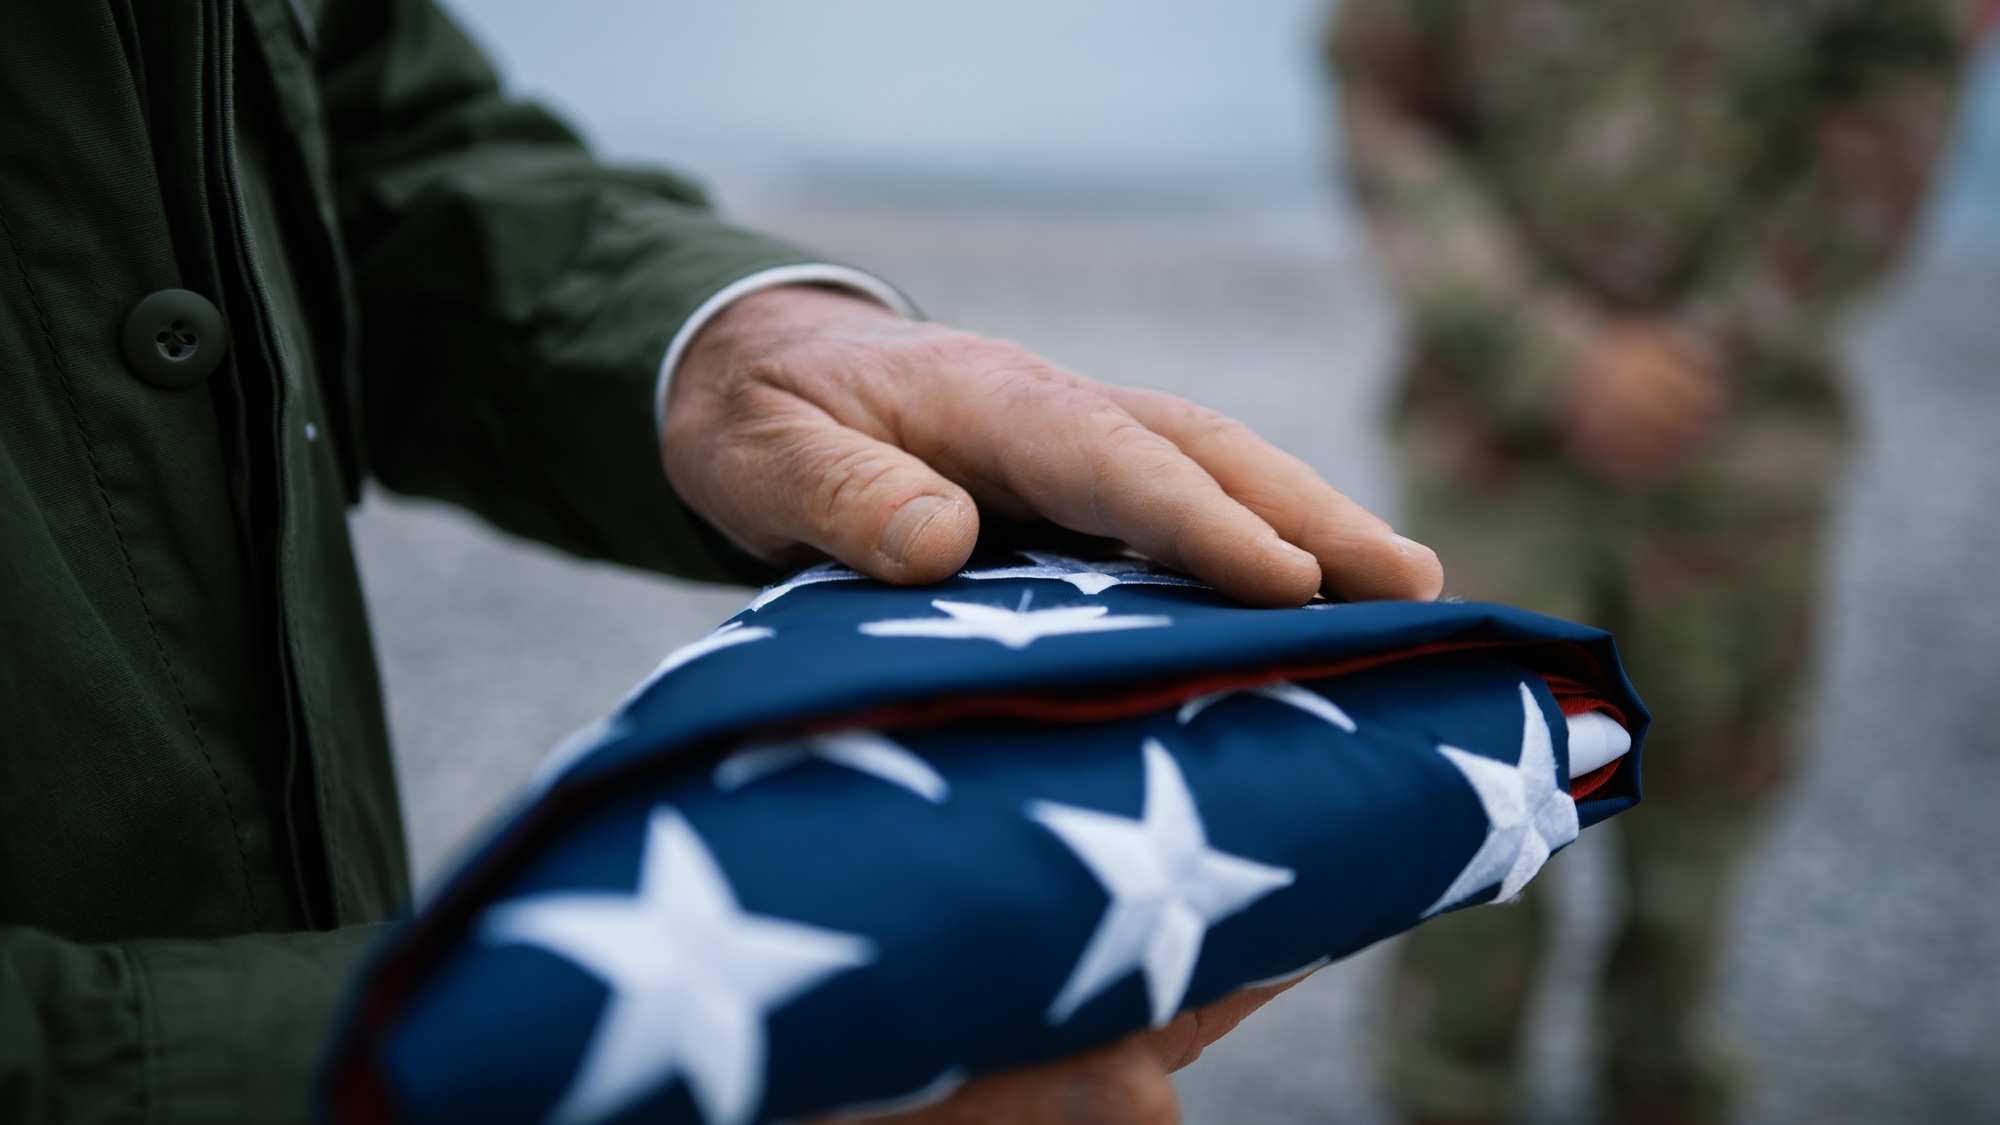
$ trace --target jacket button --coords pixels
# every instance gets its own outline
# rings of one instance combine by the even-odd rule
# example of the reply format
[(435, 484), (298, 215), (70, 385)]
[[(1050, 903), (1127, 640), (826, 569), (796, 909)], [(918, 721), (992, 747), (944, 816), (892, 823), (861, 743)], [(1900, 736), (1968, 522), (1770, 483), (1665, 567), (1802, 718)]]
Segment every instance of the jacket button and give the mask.
[(189, 386), (209, 376), (221, 362), (227, 348), (227, 331), (217, 307), (200, 294), (184, 289), (165, 289), (149, 294), (134, 305), (124, 322), (121, 338), (124, 355), (136, 375), (155, 386), (173, 389)]

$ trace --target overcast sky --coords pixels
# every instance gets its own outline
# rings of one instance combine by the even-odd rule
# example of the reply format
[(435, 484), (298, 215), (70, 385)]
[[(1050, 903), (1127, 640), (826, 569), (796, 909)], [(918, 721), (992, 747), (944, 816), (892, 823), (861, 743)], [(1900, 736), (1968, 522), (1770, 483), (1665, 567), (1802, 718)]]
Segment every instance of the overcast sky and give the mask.
[[(767, 180), (923, 182), (948, 190), (1021, 191), (1084, 183), (1134, 199), (1148, 193), (1226, 198), (1315, 190), (1333, 143), (1314, 47), (1325, 6), (1317, 0), (684, 0), (448, 0), (501, 63), (513, 87), (557, 105), (610, 154), (682, 163), (729, 190)], [(1945, 243), (2000, 251), (2000, 68), (1988, 50), (1943, 211)]]
[(454, 0), (517, 87), (564, 108), (609, 152), (693, 162), (724, 174), (810, 170), (1009, 183), (1102, 181), (1133, 189), (1151, 181), (1176, 190), (1231, 190), (1230, 180), (1311, 180), (1323, 166), (1328, 115), (1313, 48), (1321, 15), (1319, 0), (838, 0), (567, 0)]

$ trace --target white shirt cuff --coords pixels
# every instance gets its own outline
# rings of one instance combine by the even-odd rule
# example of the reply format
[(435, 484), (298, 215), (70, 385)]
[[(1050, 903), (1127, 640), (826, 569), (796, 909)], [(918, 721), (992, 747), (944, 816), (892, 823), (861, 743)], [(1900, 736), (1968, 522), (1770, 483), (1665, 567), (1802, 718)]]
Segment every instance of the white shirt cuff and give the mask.
[(897, 314), (912, 318), (922, 318), (914, 304), (894, 287), (872, 275), (850, 267), (831, 264), (800, 264), (771, 268), (748, 275), (719, 290), (694, 310), (671, 340), (661, 365), (655, 388), (655, 427), (663, 426), (667, 396), (673, 374), (692, 341), (704, 326), (737, 300), (756, 292), (779, 287), (806, 284), (837, 286), (875, 300)]

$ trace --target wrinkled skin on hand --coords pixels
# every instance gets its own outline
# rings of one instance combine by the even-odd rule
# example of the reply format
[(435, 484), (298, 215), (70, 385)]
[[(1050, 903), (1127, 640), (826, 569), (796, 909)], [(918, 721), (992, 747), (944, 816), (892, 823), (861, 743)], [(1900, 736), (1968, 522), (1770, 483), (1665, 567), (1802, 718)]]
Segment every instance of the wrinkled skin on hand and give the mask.
[(1443, 582), (1437, 557), (1342, 495), (1305, 466), (1234, 421), (1169, 394), (1097, 384), (1004, 341), (905, 319), (867, 300), (815, 287), (787, 287), (754, 294), (733, 304), (699, 333), (675, 375), (663, 428), (663, 456), (671, 482), (694, 510), (747, 551), (772, 562), (802, 562), (823, 553), (881, 580), (912, 585), (940, 580), (960, 570), (975, 546), (981, 510), (1008, 519), (1040, 517), (1074, 531), (1121, 540), (1152, 560), (1189, 573), (1247, 604), (1295, 607), (1319, 592), (1344, 599), (1435, 598)]
[(1203, 1008), (1182, 1013), (1161, 1028), (1131, 1036), (1103, 1048), (1067, 1060), (974, 1080), (940, 1104), (907, 1113), (818, 1119), (813, 1125), (986, 1125), (1175, 1125), (1180, 1119), (1177, 1097), (1168, 1075), (1194, 1062), (1205, 1047), (1223, 1037), (1248, 1015), (1299, 981), (1295, 980), (1241, 991)]
[(1598, 333), (1568, 374), (1559, 406), (1558, 427), (1570, 457), (1586, 468), (1627, 490), (1642, 491), (1666, 483), (1705, 449), (1728, 421), (1733, 395), (1716, 356), (1695, 337), (1664, 321), (1646, 318), (1615, 319)]

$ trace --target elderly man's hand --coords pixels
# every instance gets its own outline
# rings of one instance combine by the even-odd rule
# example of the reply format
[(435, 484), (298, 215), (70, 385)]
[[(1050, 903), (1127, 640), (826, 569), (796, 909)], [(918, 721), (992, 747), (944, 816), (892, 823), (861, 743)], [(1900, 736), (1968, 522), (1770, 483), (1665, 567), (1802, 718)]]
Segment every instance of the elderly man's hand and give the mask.
[(1163, 1027), (1132, 1036), (1103, 1048), (1056, 1063), (988, 1076), (971, 1082), (942, 1103), (907, 1113), (822, 1119), (815, 1125), (989, 1125), (1173, 1125), (1180, 1120), (1177, 1097), (1167, 1075), (1194, 1062), (1206, 1047), (1222, 1037), (1255, 1010), (1299, 981), (1294, 980), (1240, 991), (1203, 1008), (1182, 1013)]
[(960, 570), (974, 547), (980, 509), (1007, 518), (1041, 517), (1075, 531), (1121, 540), (1151, 559), (1194, 575), (1243, 602), (1275, 606), (1303, 604), (1316, 590), (1345, 599), (1434, 598), (1443, 582), (1438, 560), (1240, 424), (1171, 395), (1094, 383), (1004, 341), (906, 320), (869, 301), (828, 290), (796, 286), (757, 293), (736, 302), (701, 331), (673, 377), (662, 448), (669, 478), (692, 508), (753, 555), (781, 563), (822, 552), (883, 581), (910, 584), (941, 580)]

